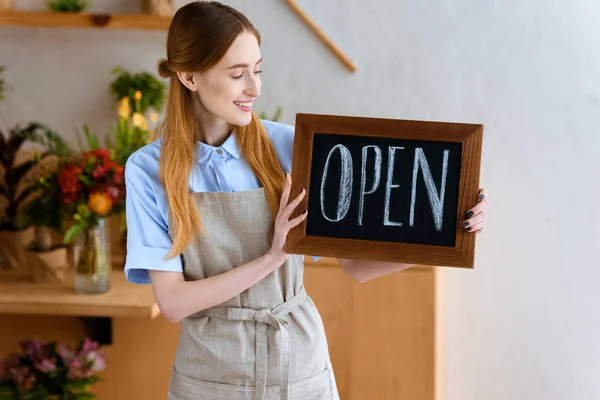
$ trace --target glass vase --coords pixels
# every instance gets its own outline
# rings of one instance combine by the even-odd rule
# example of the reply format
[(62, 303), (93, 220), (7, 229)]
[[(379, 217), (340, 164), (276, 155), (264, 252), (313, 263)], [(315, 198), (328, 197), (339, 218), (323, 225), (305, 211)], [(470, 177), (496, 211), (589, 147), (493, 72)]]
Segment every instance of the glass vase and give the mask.
[(84, 230), (81, 241), (76, 268), (75, 286), (78, 293), (83, 294), (93, 294), (104, 293), (110, 290), (110, 281), (111, 265), (109, 243), (107, 239), (106, 219), (102, 217), (99, 221), (97, 226)]

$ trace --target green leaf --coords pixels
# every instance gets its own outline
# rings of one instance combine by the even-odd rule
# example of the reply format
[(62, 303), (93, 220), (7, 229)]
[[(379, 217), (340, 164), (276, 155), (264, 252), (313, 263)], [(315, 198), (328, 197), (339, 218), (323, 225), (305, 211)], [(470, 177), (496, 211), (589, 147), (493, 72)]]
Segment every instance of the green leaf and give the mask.
[(63, 242), (66, 244), (70, 243), (73, 239), (83, 232), (83, 228), (81, 225), (78, 224), (71, 226), (65, 234)]

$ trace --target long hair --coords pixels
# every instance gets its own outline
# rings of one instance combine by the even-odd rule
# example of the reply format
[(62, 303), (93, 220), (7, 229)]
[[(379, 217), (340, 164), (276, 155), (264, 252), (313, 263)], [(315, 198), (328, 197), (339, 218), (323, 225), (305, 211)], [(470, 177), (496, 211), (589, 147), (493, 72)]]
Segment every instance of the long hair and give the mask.
[[(192, 92), (183, 85), (177, 77), (177, 72), (202, 72), (208, 70), (220, 61), (239, 34), (248, 31), (255, 35), (260, 46), (261, 40), (260, 34), (246, 17), (238, 11), (228, 6), (215, 1), (208, 2), (200, 1), (187, 4), (175, 13), (168, 34), (166, 50), (168, 58), (159, 60), (158, 66), (159, 74), (165, 78), (170, 78), (170, 84), (165, 119), (160, 128), (162, 139), (160, 159), (160, 178), (166, 194), (174, 228), (173, 244), (166, 258), (172, 258), (181, 254), (196, 234), (201, 233), (203, 226), (189, 190), (189, 178), (195, 155), (198, 132), (192, 107)], [(250, 124), (246, 126), (234, 126), (233, 130), (242, 153), (263, 187), (273, 216), (277, 214), (285, 178), (274, 148), (260, 119), (253, 112)]]

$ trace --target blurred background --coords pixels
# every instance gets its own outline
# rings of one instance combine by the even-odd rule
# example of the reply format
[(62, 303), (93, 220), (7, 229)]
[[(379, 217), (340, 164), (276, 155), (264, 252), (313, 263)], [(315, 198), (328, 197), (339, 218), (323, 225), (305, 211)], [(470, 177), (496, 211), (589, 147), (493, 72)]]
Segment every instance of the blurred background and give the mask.
[[(475, 269), (427, 268), (410, 270), (362, 284), (352, 282), (328, 259), (307, 266), (307, 288), (323, 314), (342, 399), (553, 400), (600, 399), (600, 343), (596, 329), (600, 328), (600, 246), (600, 168), (598, 164), (600, 109), (600, 23), (600, 3), (582, 0), (530, 1), (418, 1), (300, 0), (296, 2), (357, 67), (352, 73), (284, 1), (273, 0), (223, 1), (245, 13), (262, 34), (263, 92), (253, 108), (268, 118), (293, 125), (298, 112), (484, 124), (481, 187), (487, 188), (491, 205), (485, 231), (477, 237)], [(0, 61), (4, 100), (0, 102), (0, 131), (33, 121), (45, 124), (66, 141), (76, 146), (78, 130), (83, 135), (86, 124), (102, 144), (119, 122), (119, 108), (124, 94), (111, 91), (118, 66), (132, 75), (147, 72), (157, 77), (156, 64), (165, 54), (166, 28), (148, 29), (155, 19), (138, 29), (95, 29), (44, 25), (49, 23), (12, 23), (15, 11), (49, 11), (44, 1), (14, 0), (14, 11), (0, 11)], [(104, 298), (99, 305), (86, 296), (54, 292), (20, 307), (22, 297), (37, 291), (32, 284), (16, 291), (17, 283), (0, 283), (0, 356), (19, 350), (18, 342), (30, 338), (76, 343), (85, 333), (98, 332), (97, 320), (81, 320), (78, 315), (112, 316), (112, 339), (107, 347), (108, 361), (94, 390), (103, 399), (164, 398), (177, 338), (177, 327), (154, 315), (151, 292), (124, 283), (118, 298)], [(142, 14), (137, 1), (92, 0), (85, 12), (101, 14)], [(143, 112), (148, 132), (162, 116), (162, 110), (149, 108)], [(64, 296), (58, 306), (43, 306), (55, 295)], [(116, 307), (132, 300), (138, 302), (124, 311)], [(72, 302), (82, 303), (61, 315)], [(141, 378), (150, 377), (151, 383), (141, 384)], [(187, 2), (175, 1), (174, 10)]]

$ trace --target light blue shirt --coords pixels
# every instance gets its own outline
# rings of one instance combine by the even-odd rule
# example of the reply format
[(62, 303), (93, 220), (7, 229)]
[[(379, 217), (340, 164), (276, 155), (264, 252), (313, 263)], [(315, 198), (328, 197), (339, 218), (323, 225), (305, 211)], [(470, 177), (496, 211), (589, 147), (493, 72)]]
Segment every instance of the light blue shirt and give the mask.
[[(127, 280), (134, 283), (150, 284), (148, 270), (183, 272), (181, 256), (165, 261), (164, 258), (172, 246), (172, 241), (168, 233), (168, 202), (159, 177), (159, 163), (161, 140), (157, 140), (139, 149), (129, 157), (125, 167), (127, 235), (127, 252), (125, 270)], [(231, 134), (219, 148), (198, 141), (198, 159), (192, 168), (189, 181), (190, 192), (234, 192), (260, 188), (261, 184), (240, 152), (234, 134)], [(284, 172), (291, 172), (294, 135), (294, 126), (264, 120), (262, 122), (272, 142)]]

